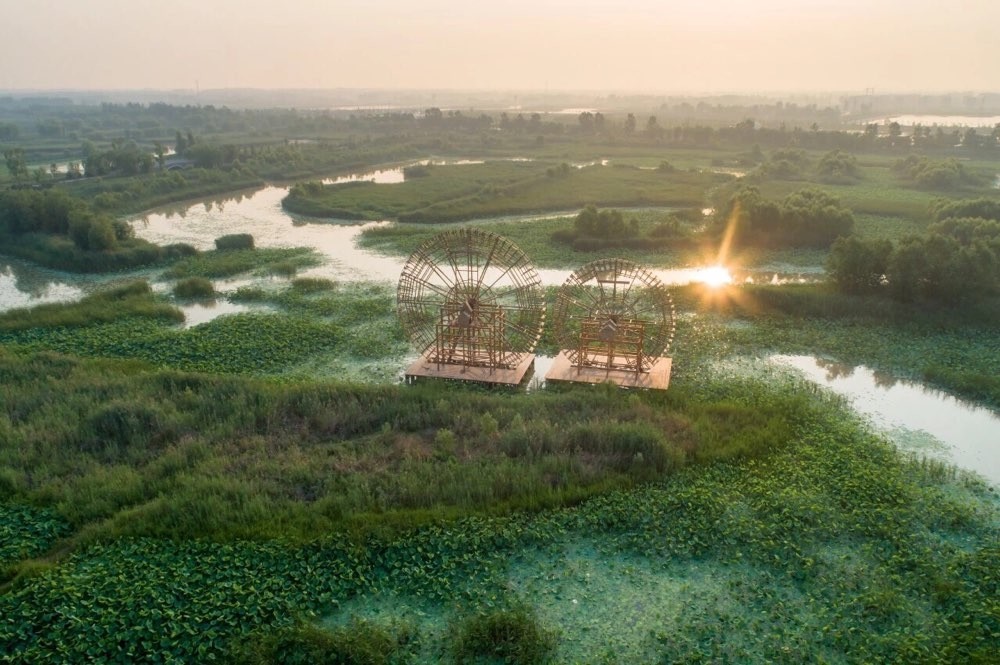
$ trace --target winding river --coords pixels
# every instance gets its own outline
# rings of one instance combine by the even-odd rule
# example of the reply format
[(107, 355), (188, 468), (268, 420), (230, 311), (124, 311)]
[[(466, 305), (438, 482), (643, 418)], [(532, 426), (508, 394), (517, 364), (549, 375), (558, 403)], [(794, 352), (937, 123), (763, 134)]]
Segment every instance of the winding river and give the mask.
[[(303, 276), (325, 277), (341, 281), (397, 282), (405, 261), (404, 257), (384, 255), (357, 247), (358, 236), (367, 228), (394, 223), (387, 221), (377, 222), (319, 221), (286, 212), (280, 204), (289, 191), (287, 187), (273, 185), (193, 202), (189, 201), (160, 207), (129, 219), (138, 236), (156, 244), (187, 243), (201, 250), (214, 248), (214, 238), (231, 233), (251, 233), (258, 247), (313, 247), (323, 258), (323, 265), (303, 272)], [(39, 271), (22, 262), (0, 257), (0, 311), (47, 302), (62, 302), (75, 300), (107, 279), (86, 277), (55, 271)], [(360, 172), (323, 181), (327, 183), (343, 183), (362, 180), (383, 184), (403, 182), (403, 166)], [(659, 280), (668, 285), (684, 284), (705, 279), (704, 267), (654, 269)], [(779, 283), (808, 279), (795, 274), (790, 276), (769, 271), (760, 271), (747, 276), (748, 281)], [(566, 269), (539, 269), (538, 273), (543, 285), (561, 285), (573, 271)], [(563, 215), (572, 217), (577, 211), (510, 216), (481, 221), (529, 221)], [(233, 281), (221, 280), (215, 285), (221, 293), (234, 289)], [(451, 160), (450, 164), (479, 163), (475, 160)], [(140, 271), (134, 275), (153, 277), (150, 271)]]

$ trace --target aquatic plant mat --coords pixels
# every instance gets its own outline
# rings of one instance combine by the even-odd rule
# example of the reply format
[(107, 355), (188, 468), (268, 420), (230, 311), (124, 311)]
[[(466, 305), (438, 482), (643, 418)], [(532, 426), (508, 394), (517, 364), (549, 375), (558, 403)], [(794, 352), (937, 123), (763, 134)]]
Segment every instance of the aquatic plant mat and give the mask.
[[(461, 654), (534, 653), (529, 662), (828, 662), (991, 662), (1000, 630), (1000, 503), (992, 490), (945, 467), (909, 461), (854, 420), (842, 402), (818, 392), (797, 403), (773, 440), (789, 438), (785, 445), (738, 460), (680, 468), (651, 483), (606, 493), (554, 510), (435, 520), (422, 526), (324, 535), (309, 542), (225, 540), (219, 542), (126, 537), (97, 539), (61, 561), (9, 568), (12, 583), (0, 597), (0, 649), (12, 663), (102, 660), (173, 660), (204, 662), (246, 650), (266, 652), (279, 642), (295, 653), (333, 653), (377, 647), (399, 662), (450, 662)], [(707, 379), (698, 400), (716, 400), (713, 412), (743, 418), (737, 404), (763, 404), (791, 386), (732, 380), (725, 384)], [(37, 553), (61, 533), (44, 513), (5, 509), (4, 527)], [(634, 407), (658, 392), (623, 396)], [(230, 486), (232, 501), (254, 501)], [(574, 388), (569, 397), (593, 392), (595, 388)], [(497, 400), (525, 400), (534, 396), (497, 396)], [(723, 419), (702, 426), (724, 428)], [(9, 414), (0, 426), (12, 428)]]

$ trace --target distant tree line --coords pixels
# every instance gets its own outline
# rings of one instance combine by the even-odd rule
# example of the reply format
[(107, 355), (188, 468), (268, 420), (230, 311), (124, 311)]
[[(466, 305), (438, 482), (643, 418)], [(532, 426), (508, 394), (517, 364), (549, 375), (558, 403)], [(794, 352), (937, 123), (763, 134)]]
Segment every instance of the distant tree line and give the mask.
[(905, 128), (894, 122), (882, 127), (872, 122), (863, 132), (838, 130), (842, 119), (837, 109), (784, 103), (732, 105), (682, 102), (658, 106), (655, 114), (638, 118), (634, 113), (585, 111), (574, 117), (559, 114), (465, 111), (432, 107), (419, 112), (399, 111), (346, 112), (330, 110), (264, 109), (230, 109), (226, 107), (138, 103), (89, 105), (12, 99), (0, 101), (0, 141), (8, 143), (38, 138), (53, 141), (91, 141), (102, 144), (115, 140), (149, 145), (155, 141), (173, 144), (179, 154), (191, 146), (188, 131), (202, 136), (281, 137), (333, 137), (349, 132), (405, 133), (446, 131), (479, 134), (489, 131), (514, 134), (551, 135), (576, 131), (584, 135), (679, 146), (710, 147), (757, 144), (770, 148), (797, 147), (817, 150), (954, 149), (957, 145), (969, 152), (1000, 149), (1000, 126), (989, 130), (972, 128), (954, 129), (917, 125)]

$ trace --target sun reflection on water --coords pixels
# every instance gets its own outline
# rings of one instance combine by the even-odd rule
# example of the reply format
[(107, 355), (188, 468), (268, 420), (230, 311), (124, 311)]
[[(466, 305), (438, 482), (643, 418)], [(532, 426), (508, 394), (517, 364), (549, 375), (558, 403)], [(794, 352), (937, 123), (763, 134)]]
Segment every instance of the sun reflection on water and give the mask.
[(734, 283), (733, 278), (729, 270), (723, 266), (709, 266), (698, 270), (696, 274), (695, 281), (700, 282), (710, 287), (716, 288)]

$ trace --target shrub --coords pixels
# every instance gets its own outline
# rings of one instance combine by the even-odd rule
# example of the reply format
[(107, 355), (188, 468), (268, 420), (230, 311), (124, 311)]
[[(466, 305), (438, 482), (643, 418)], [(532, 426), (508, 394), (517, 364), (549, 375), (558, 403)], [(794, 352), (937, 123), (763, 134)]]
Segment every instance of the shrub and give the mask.
[(661, 472), (681, 464), (683, 460), (680, 451), (669, 447), (664, 440), (663, 434), (650, 424), (644, 423), (600, 423), (594, 422), (572, 428), (567, 434), (568, 441), (574, 450), (608, 457), (617, 461), (616, 467), (625, 471), (633, 462), (638, 461)]
[(827, 263), (827, 269), (840, 290), (846, 293), (862, 293), (875, 291), (881, 286), (887, 273), (890, 256), (894, 248), (888, 240), (862, 240), (853, 235), (839, 238), (833, 244)]
[(816, 169), (819, 177), (823, 182), (848, 184), (860, 178), (861, 173), (854, 155), (838, 150), (834, 150), (823, 156), (819, 162)]
[(114, 402), (103, 407), (90, 417), (88, 423), (91, 430), (95, 436), (105, 444), (111, 443), (125, 445), (149, 439), (160, 427), (161, 415), (154, 409), (144, 405), (127, 402)]
[(117, 239), (115, 230), (111, 222), (105, 218), (97, 218), (92, 221), (87, 232), (87, 248), (97, 251), (105, 251), (117, 248)]
[(404, 167), (403, 172), (405, 180), (424, 177), (431, 175), (431, 165), (417, 164), (410, 166)]
[(266, 300), (269, 293), (260, 287), (254, 286), (242, 286), (229, 296), (229, 300), (235, 302), (252, 302)]
[(269, 269), (271, 273), (282, 276), (290, 277), (296, 274), (298, 267), (291, 261), (280, 261), (270, 265)]
[(175, 285), (173, 292), (176, 297), (181, 298), (208, 298), (215, 295), (214, 287), (211, 281), (207, 279), (199, 277), (193, 277), (181, 280)]
[(254, 249), (254, 240), (251, 234), (240, 233), (242, 234), (229, 234), (215, 239), (216, 248), (221, 251), (228, 250)]
[(162, 247), (164, 257), (169, 260), (173, 260), (197, 255), (199, 250), (187, 243), (173, 243)]
[(505, 663), (529, 664), (550, 662), (555, 648), (556, 640), (554, 634), (541, 628), (534, 614), (525, 607), (506, 610), (498, 610), (470, 617), (453, 630), (452, 647), (454, 657), (458, 663), (475, 662), (481, 659), (497, 659)]

